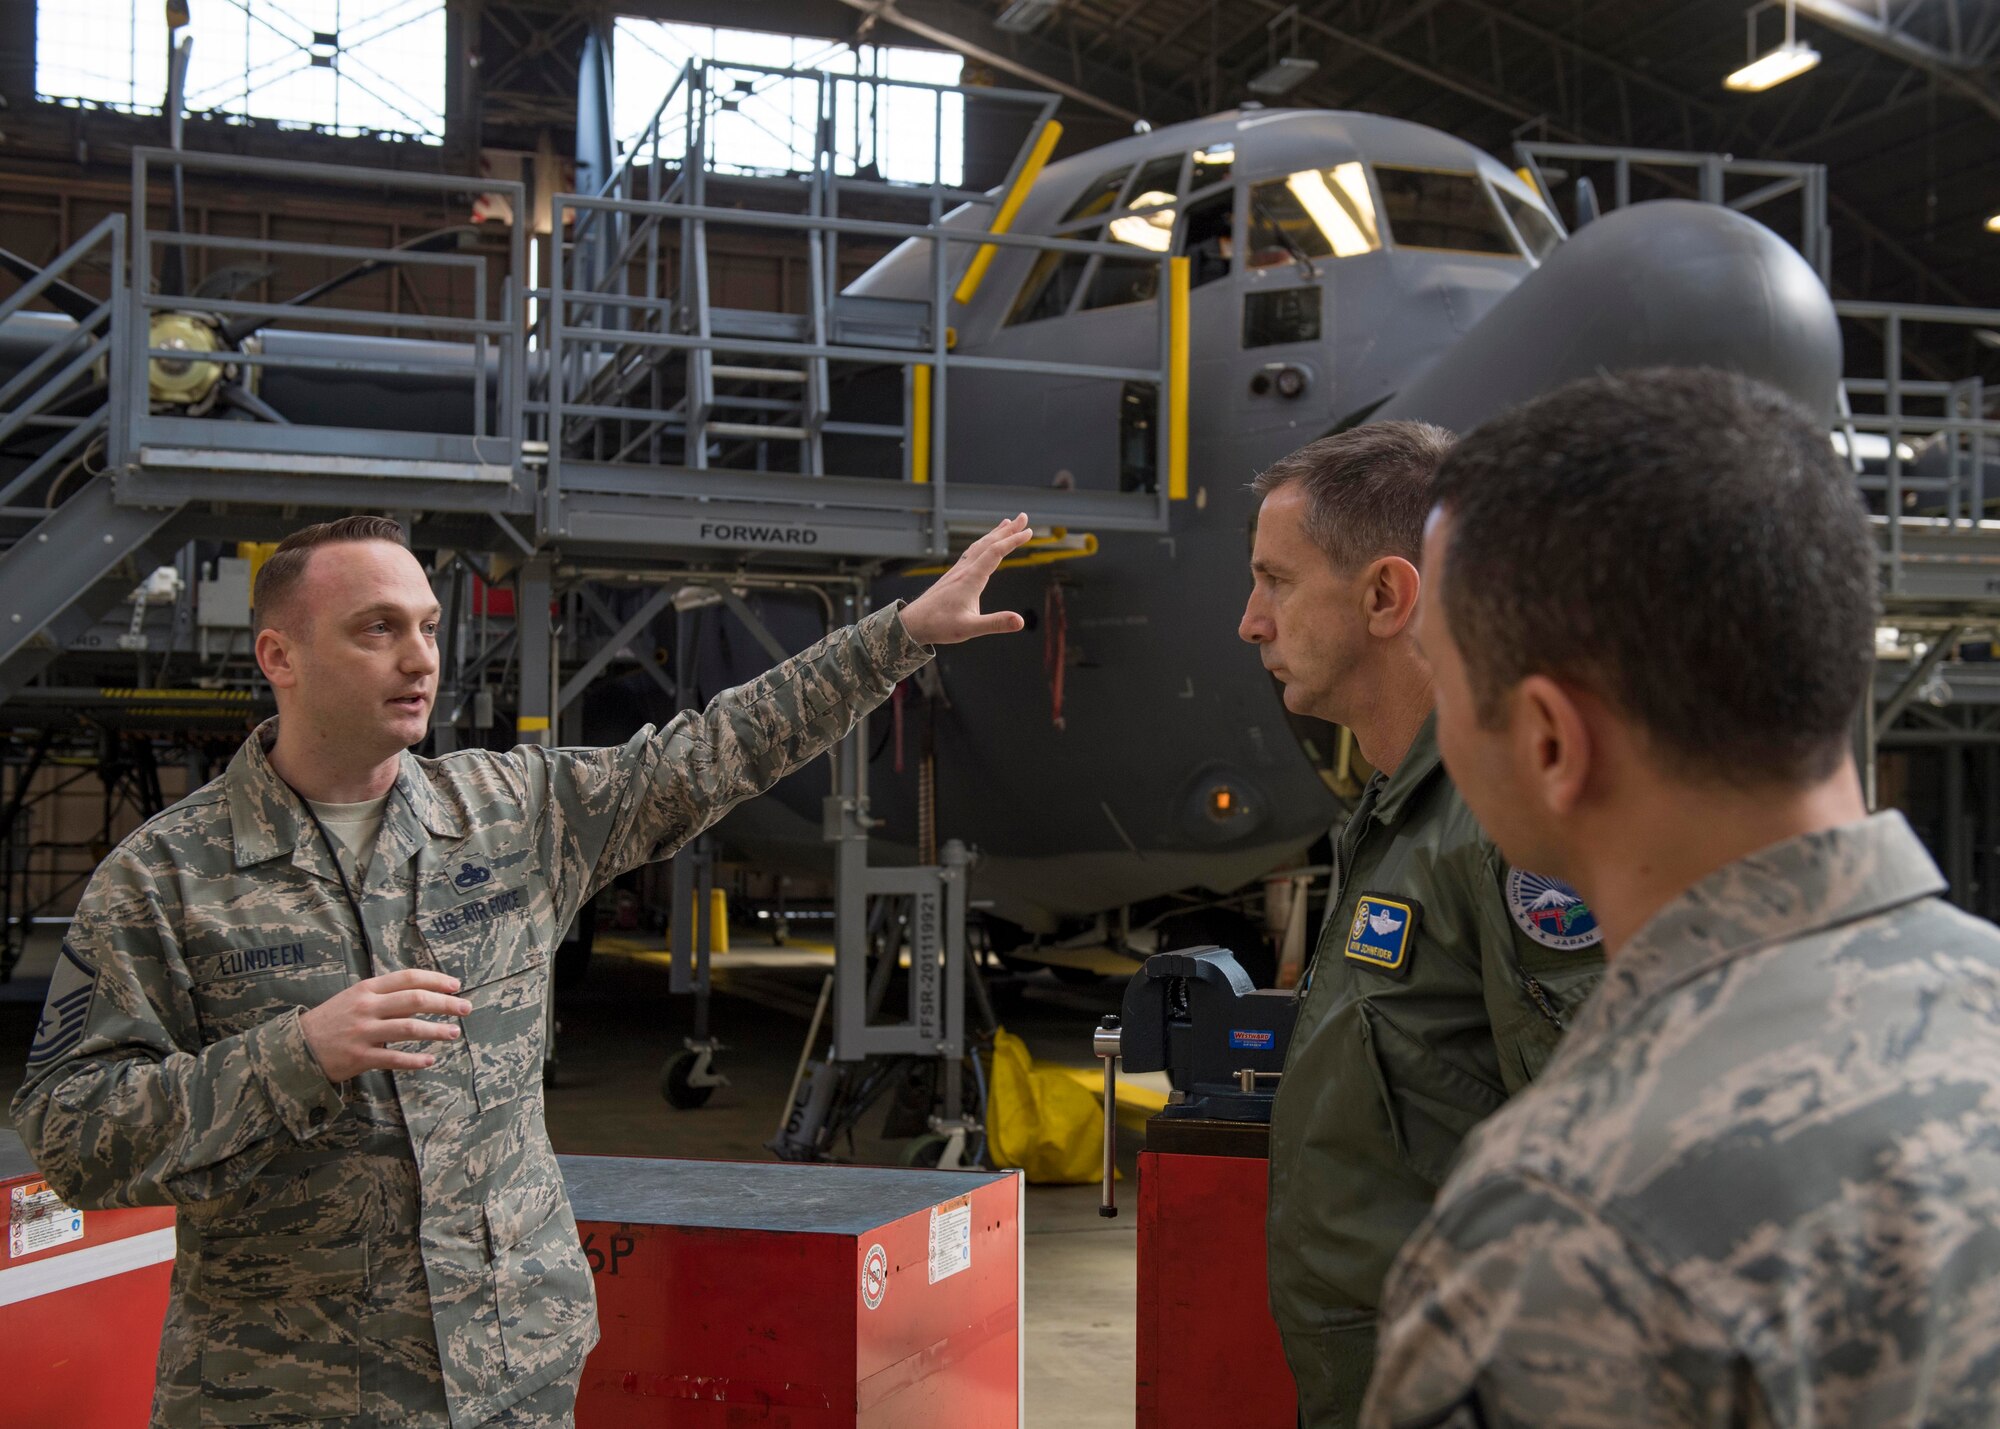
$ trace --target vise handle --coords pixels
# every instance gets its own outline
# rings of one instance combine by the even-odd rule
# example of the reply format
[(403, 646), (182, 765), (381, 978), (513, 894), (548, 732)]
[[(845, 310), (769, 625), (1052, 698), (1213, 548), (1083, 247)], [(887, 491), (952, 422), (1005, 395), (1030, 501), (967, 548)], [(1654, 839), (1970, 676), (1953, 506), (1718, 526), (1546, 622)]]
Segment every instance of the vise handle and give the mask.
[(1119, 1017), (1106, 1014), (1093, 1034), (1093, 1053), (1104, 1062), (1102, 1149), (1103, 1153), (1101, 1202), (1099, 1212), (1102, 1217), (1115, 1218), (1118, 1214), (1115, 1202), (1116, 1150), (1116, 1069), (1122, 1042)]

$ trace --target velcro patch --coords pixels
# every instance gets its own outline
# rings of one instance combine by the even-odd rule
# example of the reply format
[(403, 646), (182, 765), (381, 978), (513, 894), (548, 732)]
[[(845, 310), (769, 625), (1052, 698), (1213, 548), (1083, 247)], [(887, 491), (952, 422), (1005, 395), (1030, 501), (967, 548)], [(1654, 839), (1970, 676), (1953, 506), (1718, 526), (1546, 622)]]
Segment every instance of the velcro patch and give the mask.
[(1589, 906), (1576, 891), (1558, 880), (1516, 869), (1508, 873), (1505, 890), (1509, 912), (1517, 926), (1536, 943), (1557, 950), (1577, 949), (1599, 944), (1603, 937)]
[(1345, 948), (1346, 957), (1382, 972), (1400, 975), (1407, 973), (1416, 930), (1422, 917), (1421, 905), (1414, 900), (1364, 892), (1359, 899)]
[(447, 937), (469, 929), (479, 928), (500, 918), (525, 912), (527, 906), (522, 888), (516, 887), (491, 893), (483, 898), (469, 900), (458, 908), (444, 910), (429, 918), (426, 931), (433, 937)]
[(42, 1013), (32, 1040), (27, 1060), (30, 1070), (54, 1061), (69, 1053), (83, 1039), (99, 972), (65, 941), (61, 948)]
[(326, 961), (327, 949), (322, 940), (306, 941), (287, 940), (253, 947), (231, 948), (212, 953), (193, 955), (188, 958), (189, 969), (200, 984), (230, 979), (251, 978), (286, 972), (298, 968), (316, 966)]

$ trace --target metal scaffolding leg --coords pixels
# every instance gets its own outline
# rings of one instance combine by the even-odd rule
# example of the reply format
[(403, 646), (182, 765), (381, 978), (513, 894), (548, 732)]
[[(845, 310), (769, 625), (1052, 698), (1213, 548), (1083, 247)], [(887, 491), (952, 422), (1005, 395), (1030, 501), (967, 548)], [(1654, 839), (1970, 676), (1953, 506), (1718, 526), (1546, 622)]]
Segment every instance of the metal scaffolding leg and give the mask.
[[(771, 1147), (783, 1158), (822, 1158), (906, 1067), (925, 1062), (935, 1064), (936, 1112), (927, 1119), (931, 1136), (915, 1149), (924, 1161), (949, 1169), (974, 1163), (970, 1145), (983, 1132), (983, 1105), (975, 1117), (966, 1114), (962, 1072), (967, 1051), (964, 1014), (968, 972), (966, 932), (968, 853), (962, 842), (946, 841), (937, 864), (873, 869), (868, 862), (867, 732), (865, 720), (835, 749), (833, 791), (823, 805), (823, 835), (834, 847), (836, 920), (831, 1043), (823, 1061), (803, 1067), (794, 1087), (790, 1111)], [(890, 1011), (888, 994), (907, 950), (906, 1005)], [(858, 596), (845, 595), (842, 617), (852, 620), (860, 613)]]
[[(519, 743), (549, 746), (553, 744), (552, 719), (556, 708), (555, 677), (559, 668), (550, 616), (552, 594), (551, 563), (547, 557), (538, 557), (527, 562), (518, 573), (516, 611), (520, 668), (520, 691), (516, 722)], [(545, 980), (543, 1064), (544, 1084), (553, 1085), (558, 1061), (555, 1048), (559, 1028), (554, 1009), (554, 970)]]
[[(692, 993), (694, 1000), (694, 1029), (683, 1042), (683, 1050), (668, 1059), (661, 1073), (661, 1094), (677, 1109), (696, 1109), (706, 1104), (716, 1087), (728, 1085), (728, 1079), (713, 1066), (723, 1047), (710, 1030), (714, 845), (706, 833), (679, 851), (671, 861), (671, 903), (669, 931), (671, 995)], [(693, 612), (676, 610), (673, 652), (675, 696), (679, 709), (691, 709), (695, 677), (692, 643)]]

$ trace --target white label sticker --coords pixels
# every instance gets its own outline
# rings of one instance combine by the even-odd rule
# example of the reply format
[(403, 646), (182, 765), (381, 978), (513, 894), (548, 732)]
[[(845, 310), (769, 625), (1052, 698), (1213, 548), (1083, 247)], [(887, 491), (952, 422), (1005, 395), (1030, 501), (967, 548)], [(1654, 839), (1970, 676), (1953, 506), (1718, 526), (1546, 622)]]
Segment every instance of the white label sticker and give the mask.
[(969, 1197), (961, 1197), (930, 1209), (928, 1279), (933, 1284), (969, 1268), (971, 1263), (971, 1209)]
[(66, 1205), (45, 1181), (37, 1180), (12, 1187), (9, 1213), (9, 1257), (17, 1258), (80, 1239), (85, 1235), (83, 1211)]
[(885, 1295), (888, 1272), (888, 1264), (884, 1248), (878, 1243), (870, 1246), (864, 1258), (861, 1277), (861, 1291), (865, 1307), (871, 1311), (878, 1309)]

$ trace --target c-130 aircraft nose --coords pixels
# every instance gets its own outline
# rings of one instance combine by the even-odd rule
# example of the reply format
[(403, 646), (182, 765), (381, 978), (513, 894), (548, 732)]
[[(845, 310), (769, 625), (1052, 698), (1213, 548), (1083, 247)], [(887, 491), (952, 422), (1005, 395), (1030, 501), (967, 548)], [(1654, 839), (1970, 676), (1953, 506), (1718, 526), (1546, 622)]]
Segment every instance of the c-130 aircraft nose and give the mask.
[(1663, 366), (1724, 367), (1775, 385), (1831, 422), (1841, 368), (1841, 340), (1831, 298), (1805, 259), (1770, 228), (1724, 207), (1669, 199), (1622, 209), (1586, 225), (1550, 256), (1428, 371), (1373, 414), (1378, 419), (1421, 419), (1464, 433), (1498, 412), (1577, 379), (1604, 372)]

